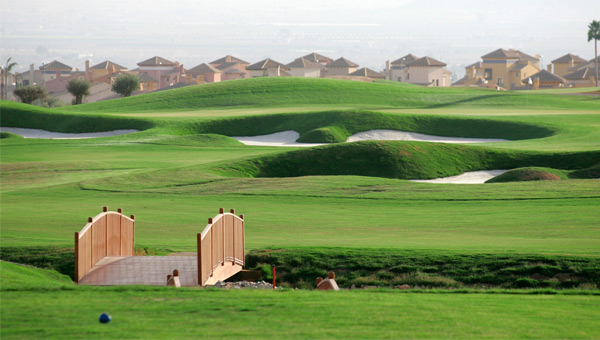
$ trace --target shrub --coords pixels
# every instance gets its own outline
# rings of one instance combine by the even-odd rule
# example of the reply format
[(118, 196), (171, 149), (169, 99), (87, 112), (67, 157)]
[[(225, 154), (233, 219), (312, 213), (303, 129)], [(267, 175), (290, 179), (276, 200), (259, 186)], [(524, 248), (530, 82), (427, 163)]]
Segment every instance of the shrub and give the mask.
[(45, 90), (42, 86), (33, 85), (31, 86), (19, 87), (13, 91), (13, 94), (20, 99), (22, 103), (28, 104), (32, 104), (35, 100), (39, 99), (43, 99), (46, 95)]
[(513, 286), (517, 287), (518, 288), (534, 288), (538, 286), (539, 286), (539, 281), (534, 279), (528, 278), (520, 278), (516, 280), (515, 280), (513, 284)]

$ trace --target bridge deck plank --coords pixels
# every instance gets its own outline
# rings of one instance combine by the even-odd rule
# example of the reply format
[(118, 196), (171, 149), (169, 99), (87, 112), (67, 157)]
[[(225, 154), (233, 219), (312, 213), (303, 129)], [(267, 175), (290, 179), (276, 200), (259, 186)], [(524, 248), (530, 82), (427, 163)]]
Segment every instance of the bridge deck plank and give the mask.
[(80, 284), (92, 285), (151, 285), (162, 286), (166, 285), (166, 278), (168, 274), (172, 274), (174, 269), (179, 270), (179, 275), (182, 286), (194, 286), (198, 285), (197, 279), (198, 273), (197, 256), (112, 256), (101, 259), (91, 271), (79, 281)]

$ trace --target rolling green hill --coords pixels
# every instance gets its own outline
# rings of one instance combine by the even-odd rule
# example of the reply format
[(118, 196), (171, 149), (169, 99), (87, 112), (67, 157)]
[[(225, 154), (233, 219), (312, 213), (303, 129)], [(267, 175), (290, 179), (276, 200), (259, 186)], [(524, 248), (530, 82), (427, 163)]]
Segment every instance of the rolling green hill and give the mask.
[(221, 169), (237, 175), (255, 177), (289, 177), (327, 175), (353, 175), (405, 179), (427, 179), (452, 176), (468, 171), (502, 169), (511, 169), (523, 166), (544, 166), (570, 170), (585, 169), (600, 164), (600, 151), (573, 153), (560, 153), (522, 152), (478, 147), (436, 143), (380, 141), (366, 141), (318, 147), (266, 156), (221, 167)]
[(210, 108), (245, 107), (282, 107), (300, 105), (349, 105), (359, 107), (377, 106), (382, 107), (417, 108), (444, 108), (453, 107), (506, 108), (559, 109), (564, 108), (586, 110), (600, 110), (600, 98), (591, 96), (564, 96), (549, 94), (541, 94), (510, 92), (502, 92), (486, 89), (458, 88), (430, 88), (405, 85), (392, 85), (385, 83), (369, 83), (332, 79), (285, 77), (272, 77), (237, 80), (193, 86), (132, 97), (61, 108), (60, 111), (104, 113), (123, 113), (169, 111), (186, 111)]

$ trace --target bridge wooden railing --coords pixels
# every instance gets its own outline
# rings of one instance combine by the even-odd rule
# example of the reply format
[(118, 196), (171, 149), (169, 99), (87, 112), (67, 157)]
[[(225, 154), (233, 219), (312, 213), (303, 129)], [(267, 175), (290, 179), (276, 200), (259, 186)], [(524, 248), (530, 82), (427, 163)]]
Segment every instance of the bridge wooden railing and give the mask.
[(122, 210), (118, 208), (118, 212), (109, 212), (107, 207), (103, 207), (103, 212), (93, 218), (89, 217), (88, 222), (80, 232), (75, 232), (75, 281), (77, 282), (87, 274), (94, 266), (98, 261), (107, 256), (134, 256), (134, 232), (135, 228), (134, 215), (128, 217), (122, 214)]
[(208, 224), (202, 232), (197, 234), (198, 274), (198, 284), (202, 286), (214, 284), (231, 276), (240, 271), (244, 265), (245, 253), (244, 228), (244, 215), (236, 216), (234, 209), (230, 209), (230, 213), (225, 213), (223, 208), (221, 208), (218, 215), (213, 218), (209, 218)]

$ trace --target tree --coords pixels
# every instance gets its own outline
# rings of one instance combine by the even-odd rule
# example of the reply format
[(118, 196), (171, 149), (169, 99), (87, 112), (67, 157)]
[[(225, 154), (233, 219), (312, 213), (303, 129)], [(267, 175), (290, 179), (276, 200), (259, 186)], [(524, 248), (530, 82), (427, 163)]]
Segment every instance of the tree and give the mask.
[(132, 92), (139, 89), (139, 79), (134, 75), (119, 75), (115, 80), (111, 88), (113, 92), (120, 94), (124, 97), (130, 96)]
[(18, 65), (15, 61), (11, 63), (12, 57), (9, 57), (6, 62), (6, 66), (0, 66), (1, 79), (0, 98), (2, 99), (6, 99), (7, 97), (8, 81), (8, 77), (13, 68)]
[(598, 56), (598, 52), (597, 45), (598, 41), (600, 38), (600, 21), (595, 21), (594, 19), (588, 26), (589, 30), (588, 31), (588, 42), (589, 42), (594, 39), (595, 43), (595, 60), (594, 58), (595, 64), (595, 86), (598, 87), (598, 62), (599, 64)]
[(82, 79), (72, 79), (67, 86), (68, 92), (72, 94), (75, 98), (73, 102), (74, 105), (81, 104), (83, 101), (84, 96), (89, 95), (90, 91), (91, 84), (89, 81)]
[(44, 99), (46, 95), (44, 87), (33, 85), (30, 86), (20, 87), (15, 89), (13, 92), (15, 96), (16, 96), (20, 99), (22, 103), (30, 104), (37, 99)]

